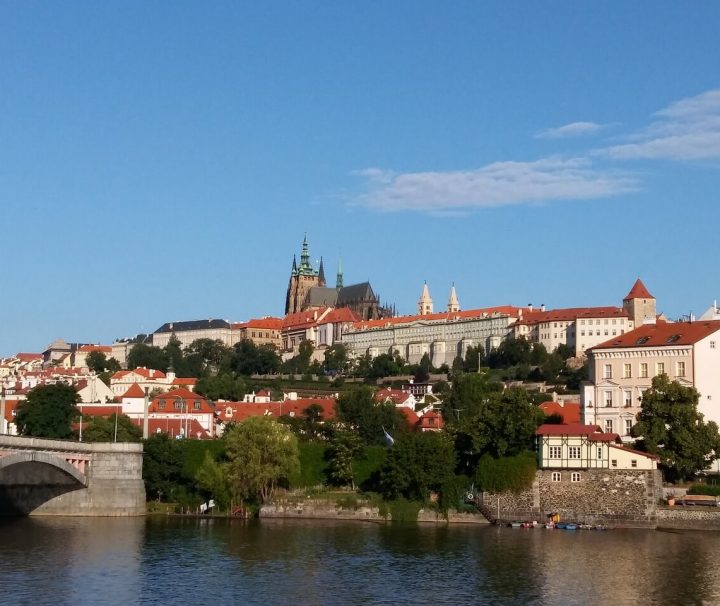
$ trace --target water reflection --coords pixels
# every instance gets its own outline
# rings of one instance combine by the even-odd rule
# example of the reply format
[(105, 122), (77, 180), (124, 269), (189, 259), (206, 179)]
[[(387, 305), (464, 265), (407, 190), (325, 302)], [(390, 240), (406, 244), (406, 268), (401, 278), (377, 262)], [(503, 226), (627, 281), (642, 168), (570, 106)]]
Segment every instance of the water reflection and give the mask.
[(421, 526), (401, 527), (381, 524), (290, 520), (250, 521), (164, 518), (156, 519), (40, 519), (0, 520), (0, 547), (1, 604), (292, 604), (584, 604), (609, 604), (720, 603), (720, 581), (714, 571), (720, 553), (720, 535), (709, 533), (666, 533), (649, 531), (575, 532), (466, 526)]

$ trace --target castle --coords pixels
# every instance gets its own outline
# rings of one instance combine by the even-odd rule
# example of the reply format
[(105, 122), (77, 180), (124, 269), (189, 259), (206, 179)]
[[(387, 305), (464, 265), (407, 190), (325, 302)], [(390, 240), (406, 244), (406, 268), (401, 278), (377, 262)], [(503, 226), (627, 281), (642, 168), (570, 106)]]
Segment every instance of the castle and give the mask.
[(311, 264), (307, 236), (304, 236), (299, 266), (294, 255), (286, 296), (285, 313), (286, 315), (321, 307), (345, 307), (350, 309), (362, 320), (370, 320), (394, 316), (393, 308), (381, 305), (379, 296), (375, 294), (369, 282), (365, 282), (344, 286), (342, 267), (338, 264), (335, 288), (327, 287), (322, 257), (316, 270)]

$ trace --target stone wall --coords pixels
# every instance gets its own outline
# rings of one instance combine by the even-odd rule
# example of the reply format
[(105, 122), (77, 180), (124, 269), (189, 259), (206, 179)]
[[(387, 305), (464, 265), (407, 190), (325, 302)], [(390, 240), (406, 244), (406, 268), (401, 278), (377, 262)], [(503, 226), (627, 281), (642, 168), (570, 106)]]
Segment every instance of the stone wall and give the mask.
[(658, 471), (625, 470), (621, 471), (603, 470), (577, 470), (580, 474), (580, 481), (572, 482), (570, 470), (561, 470), (561, 481), (552, 481), (552, 470), (539, 470), (536, 474), (536, 480), (532, 488), (519, 494), (507, 493), (494, 494), (484, 493), (481, 500), (486, 512), (502, 521), (535, 519), (543, 522), (548, 514), (557, 513), (563, 521), (593, 524), (608, 524), (614, 526), (655, 527), (657, 504), (661, 494), (661, 477)]
[[(143, 446), (139, 443), (82, 443), (2, 435), (0, 439), (0, 450), (11, 463), (0, 469), (0, 514), (17, 515), (137, 516), (146, 514), (145, 491), (142, 475)], [(74, 469), (66, 462), (66, 458), (85, 461), (82, 468)]]
[(657, 511), (657, 527), (668, 529), (705, 530), (720, 530), (720, 508), (713, 508), (701, 506), (694, 506), (688, 507), (677, 506), (673, 507), (659, 507)]

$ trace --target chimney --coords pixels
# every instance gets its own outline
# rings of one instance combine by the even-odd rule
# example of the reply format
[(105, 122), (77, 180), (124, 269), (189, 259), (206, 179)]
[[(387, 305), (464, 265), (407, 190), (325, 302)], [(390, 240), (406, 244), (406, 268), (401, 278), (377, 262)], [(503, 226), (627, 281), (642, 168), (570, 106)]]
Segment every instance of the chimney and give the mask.
[(533, 305), (532, 303), (528, 303), (527, 308), (528, 306), (528, 311), (532, 312), (533, 310)]
[(545, 305), (546, 304), (542, 303), (540, 309), (543, 312), (545, 312)]

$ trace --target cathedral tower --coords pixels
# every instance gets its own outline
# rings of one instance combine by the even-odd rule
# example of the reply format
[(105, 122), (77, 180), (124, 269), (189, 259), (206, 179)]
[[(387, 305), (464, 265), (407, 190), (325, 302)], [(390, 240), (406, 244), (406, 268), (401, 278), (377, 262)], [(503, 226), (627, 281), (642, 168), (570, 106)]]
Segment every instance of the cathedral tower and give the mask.
[(298, 267), (295, 256), (294, 257), (286, 297), (285, 314), (295, 313), (302, 310), (301, 307), (309, 290), (313, 287), (325, 285), (324, 274), (321, 262), (320, 270), (315, 270), (310, 263), (310, 256), (306, 233), (305, 235), (302, 247), (300, 264)]
[(418, 302), (418, 314), (422, 316), (423, 315), (433, 314), (433, 302), (430, 296), (428, 287), (425, 281), (423, 288), (421, 296)]
[(453, 283), (450, 293), (447, 307), (447, 311), (451, 313), (460, 311), (460, 306), (455, 287)]

